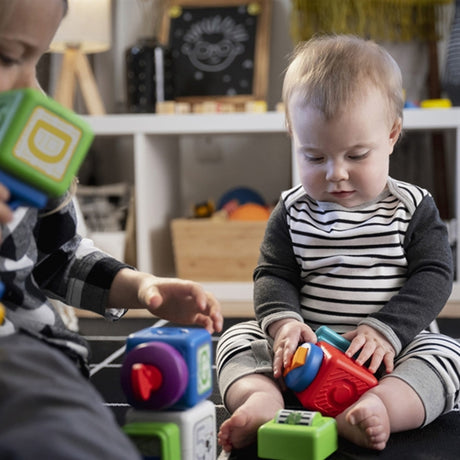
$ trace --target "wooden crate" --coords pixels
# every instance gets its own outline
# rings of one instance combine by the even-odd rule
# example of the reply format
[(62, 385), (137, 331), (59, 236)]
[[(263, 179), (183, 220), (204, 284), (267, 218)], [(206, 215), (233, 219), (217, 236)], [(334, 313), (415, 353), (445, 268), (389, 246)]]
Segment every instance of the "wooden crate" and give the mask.
[(258, 260), (259, 248), (263, 238), (266, 222), (260, 221), (222, 221), (214, 219), (174, 219), (171, 225), (176, 272), (178, 277), (201, 281), (251, 281), (253, 271)]

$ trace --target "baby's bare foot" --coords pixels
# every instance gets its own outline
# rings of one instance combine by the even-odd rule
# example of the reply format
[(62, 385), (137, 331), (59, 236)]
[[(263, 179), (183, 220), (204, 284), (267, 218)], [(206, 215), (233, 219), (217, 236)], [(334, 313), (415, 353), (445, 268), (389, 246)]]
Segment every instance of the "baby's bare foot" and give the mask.
[(383, 450), (385, 447), (390, 435), (390, 423), (387, 410), (383, 402), (380, 397), (370, 392), (363, 395), (357, 402), (336, 417), (337, 427), (339, 435), (360, 446), (377, 450)]
[(218, 436), (219, 443), (225, 451), (229, 452), (234, 448), (238, 449), (247, 446), (256, 441), (258, 428), (266, 422), (274, 418), (276, 414), (284, 406), (272, 395), (260, 392), (261, 393), (254, 393), (247, 399), (245, 403), (234, 412), (229, 419), (222, 423)]

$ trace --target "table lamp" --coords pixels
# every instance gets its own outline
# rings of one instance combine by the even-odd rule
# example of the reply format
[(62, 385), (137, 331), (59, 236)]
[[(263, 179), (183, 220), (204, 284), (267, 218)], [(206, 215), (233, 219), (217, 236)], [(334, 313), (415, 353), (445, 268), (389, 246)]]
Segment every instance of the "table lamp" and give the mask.
[(50, 46), (50, 52), (63, 53), (62, 63), (54, 97), (58, 102), (69, 109), (73, 109), (76, 85), (79, 84), (84, 101), (89, 114), (94, 115), (101, 115), (106, 113), (87, 55), (107, 51), (111, 44), (111, 5), (110, 0), (69, 0), (69, 9), (58, 30), (53, 41)]

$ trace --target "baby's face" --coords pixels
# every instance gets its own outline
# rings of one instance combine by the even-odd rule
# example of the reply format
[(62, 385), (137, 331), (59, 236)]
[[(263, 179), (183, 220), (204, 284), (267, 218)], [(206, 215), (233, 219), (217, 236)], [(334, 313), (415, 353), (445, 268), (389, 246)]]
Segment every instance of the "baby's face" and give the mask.
[(0, 16), (6, 20), (0, 21), (0, 91), (4, 91), (29, 87), (36, 87), (35, 68), (42, 54), (46, 52), (63, 16), (64, 8), (62, 0), (14, 0), (12, 5), (10, 0), (0, 0)]
[(289, 105), (290, 125), (294, 148), (297, 158), (301, 182), (307, 193), (314, 199), (318, 201), (334, 202), (348, 208), (361, 205), (374, 199), (385, 189), (389, 171), (389, 159), (401, 130), (401, 121), (399, 117), (393, 124), (389, 121), (387, 103), (379, 91), (371, 89), (358, 100), (329, 120), (325, 120), (322, 112), (306, 103), (298, 96), (294, 94)]

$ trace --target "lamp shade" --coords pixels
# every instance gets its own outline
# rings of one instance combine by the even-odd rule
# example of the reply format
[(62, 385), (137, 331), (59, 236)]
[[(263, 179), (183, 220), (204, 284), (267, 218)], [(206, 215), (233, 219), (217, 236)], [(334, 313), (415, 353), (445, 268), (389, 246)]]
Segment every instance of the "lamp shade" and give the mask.
[(69, 10), (58, 29), (54, 39), (50, 46), (50, 51), (55, 52), (65, 52), (66, 48), (71, 47), (77, 47), (84, 53), (88, 54), (106, 51), (110, 48), (111, 42), (111, 5), (110, 0), (69, 0)]

